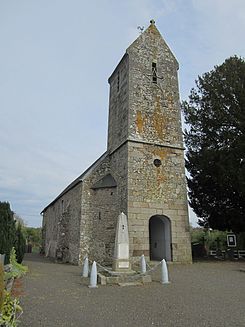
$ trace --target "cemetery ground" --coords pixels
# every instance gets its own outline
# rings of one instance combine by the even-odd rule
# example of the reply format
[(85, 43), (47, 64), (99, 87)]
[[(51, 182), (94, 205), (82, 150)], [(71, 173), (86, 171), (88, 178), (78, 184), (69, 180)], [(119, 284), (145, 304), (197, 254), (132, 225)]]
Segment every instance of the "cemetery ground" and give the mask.
[(227, 326), (245, 326), (245, 262), (197, 262), (191, 265), (169, 264), (169, 270), (170, 284), (164, 285), (160, 284), (160, 268), (153, 275), (153, 282), (142, 286), (99, 286), (95, 289), (87, 288), (87, 283), (80, 278), (81, 267), (54, 263), (36, 254), (26, 254), (24, 262), (29, 268), (29, 272), (22, 280), (22, 289), (20, 297), (24, 312), (21, 318), (20, 327), (34, 327), (43, 326), (47, 327), (62, 326), (90, 327), (95, 326), (104, 327), (139, 326), (172, 326), (176, 327)]

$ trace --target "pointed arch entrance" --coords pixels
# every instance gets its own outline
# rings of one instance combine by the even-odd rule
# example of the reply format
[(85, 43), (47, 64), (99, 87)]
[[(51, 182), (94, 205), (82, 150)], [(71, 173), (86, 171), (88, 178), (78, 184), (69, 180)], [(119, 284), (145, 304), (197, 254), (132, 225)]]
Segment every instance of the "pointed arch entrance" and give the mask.
[(149, 230), (150, 252), (150, 260), (160, 260), (164, 259), (168, 261), (172, 261), (171, 248), (171, 223), (169, 218), (165, 216), (161, 215), (155, 215), (150, 218), (149, 223)]

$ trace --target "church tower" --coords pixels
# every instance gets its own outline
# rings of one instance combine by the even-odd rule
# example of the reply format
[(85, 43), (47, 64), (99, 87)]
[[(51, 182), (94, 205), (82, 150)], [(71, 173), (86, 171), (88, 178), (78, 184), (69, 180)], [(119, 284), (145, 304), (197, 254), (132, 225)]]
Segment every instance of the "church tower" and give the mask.
[(170, 261), (191, 262), (191, 253), (187, 201), (184, 166), (184, 152), (182, 136), (178, 82), (178, 62), (158, 31), (152, 19), (151, 24), (130, 46), (109, 79), (110, 89), (109, 119), (108, 130), (108, 154), (111, 159), (111, 171), (118, 183), (118, 197), (120, 210), (126, 213), (128, 219), (130, 246), (130, 255), (134, 257), (143, 254), (153, 260), (159, 260), (164, 258)]
[(117, 218), (122, 211), (128, 217), (129, 249), (131, 258), (144, 255), (152, 260), (160, 260), (164, 258), (169, 261), (180, 262), (191, 262), (191, 252), (184, 164), (184, 152), (181, 127), (178, 82), (178, 64), (173, 54), (163, 39), (152, 20), (150, 25), (129, 47), (109, 79), (110, 89), (108, 134), (107, 151), (86, 170), (63, 190), (43, 211), (43, 229), (45, 254), (63, 262), (79, 263), (86, 256), (100, 263), (111, 263), (113, 257)]

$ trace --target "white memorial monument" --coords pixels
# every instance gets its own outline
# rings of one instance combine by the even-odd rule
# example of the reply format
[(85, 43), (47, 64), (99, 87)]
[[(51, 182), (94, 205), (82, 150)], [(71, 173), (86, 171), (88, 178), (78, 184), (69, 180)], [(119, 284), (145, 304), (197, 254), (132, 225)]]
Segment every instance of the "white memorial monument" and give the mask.
[(151, 276), (146, 274), (146, 265), (145, 261), (144, 256), (141, 257), (144, 262), (144, 267), (144, 271), (139, 274), (135, 271), (131, 270), (131, 266), (129, 256), (129, 238), (127, 216), (123, 212), (118, 216), (117, 224), (115, 242), (114, 254), (113, 259), (112, 270), (108, 271), (109, 276), (104, 275), (100, 272), (98, 273), (99, 279), (99, 283), (104, 285), (109, 284), (117, 284), (121, 286), (136, 285), (140, 285), (151, 282)]
[(129, 272), (131, 271), (131, 267), (129, 257), (129, 238), (128, 227), (127, 216), (122, 212), (118, 217), (117, 225), (115, 242), (114, 255), (113, 261), (112, 270), (118, 272)]

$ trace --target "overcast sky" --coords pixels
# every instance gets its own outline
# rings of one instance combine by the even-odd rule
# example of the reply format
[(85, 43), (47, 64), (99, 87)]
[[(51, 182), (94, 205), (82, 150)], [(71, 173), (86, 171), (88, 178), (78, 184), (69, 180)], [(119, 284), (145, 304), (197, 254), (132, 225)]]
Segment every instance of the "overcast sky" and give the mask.
[(231, 55), (245, 56), (245, 0), (96, 0), (92, 1), (74, 0), (0, 0), (0, 201), (9, 201), (13, 211), (19, 215), (31, 226), (41, 226), (40, 212), (74, 179), (106, 150), (108, 106), (108, 85), (107, 80), (127, 48), (139, 34), (138, 26), (148, 27), (150, 19), (154, 18), (157, 27), (177, 58), (180, 64), (179, 77), (181, 100), (186, 99), (197, 76), (212, 69), (214, 65), (220, 64)]

